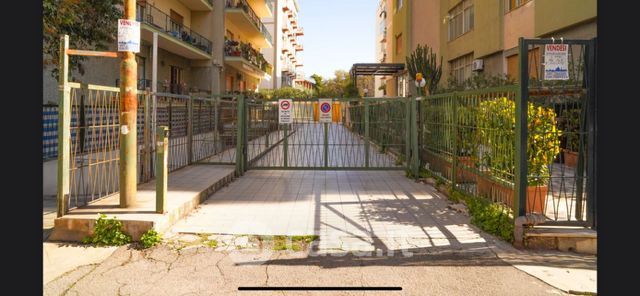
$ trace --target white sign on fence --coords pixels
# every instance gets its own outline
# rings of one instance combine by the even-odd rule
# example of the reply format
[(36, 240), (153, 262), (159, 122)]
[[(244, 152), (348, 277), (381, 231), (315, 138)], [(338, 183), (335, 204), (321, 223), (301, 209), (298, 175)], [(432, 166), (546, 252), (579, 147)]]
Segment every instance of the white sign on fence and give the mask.
[(131, 52), (138, 53), (140, 50), (140, 22), (132, 20), (124, 19), (118, 19), (118, 51), (125, 52)]
[(293, 123), (293, 119), (291, 113), (292, 113), (293, 105), (292, 99), (279, 99), (278, 103), (279, 107), (278, 106), (279, 112), (279, 123), (282, 124), (288, 124)]
[(318, 102), (319, 109), (320, 113), (319, 118), (319, 122), (325, 123), (329, 123), (332, 122), (332, 100), (330, 99), (319, 99)]
[(546, 44), (545, 47), (544, 61), (545, 65), (544, 78), (546, 80), (569, 80), (568, 67), (568, 44)]

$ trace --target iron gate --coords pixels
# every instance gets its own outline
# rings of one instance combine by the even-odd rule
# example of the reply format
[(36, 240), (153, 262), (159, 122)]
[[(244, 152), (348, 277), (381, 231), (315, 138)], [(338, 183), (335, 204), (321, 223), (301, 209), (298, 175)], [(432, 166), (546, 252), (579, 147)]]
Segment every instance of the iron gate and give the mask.
[[(548, 220), (546, 224), (589, 226), (596, 229), (595, 185), (596, 181), (596, 160), (595, 155), (596, 119), (596, 39), (582, 40), (527, 39), (520, 38), (520, 90), (522, 94), (519, 114), (528, 126), (521, 125), (519, 141), (515, 146), (528, 158), (520, 157), (518, 165), (526, 169), (520, 170), (516, 179), (521, 183), (519, 196), (526, 197), (527, 208), (519, 207), (520, 215), (530, 212), (529, 207), (536, 208), (535, 203), (540, 203)], [(545, 78), (545, 63), (551, 63), (551, 54), (547, 53), (546, 45), (558, 45), (566, 47), (568, 52), (568, 80), (550, 80)], [(530, 152), (532, 146), (536, 146), (539, 142), (550, 143), (548, 150), (559, 148), (548, 168), (539, 166), (534, 162), (540, 158)], [(548, 110), (550, 115), (555, 117), (555, 127), (536, 124), (536, 119), (540, 117), (542, 110)], [(532, 191), (544, 197), (540, 200), (532, 197)]]
[(403, 170), (408, 168), (407, 158), (409, 146), (411, 125), (408, 114), (411, 102), (409, 98), (345, 98), (332, 100), (331, 121), (326, 123), (320, 122), (320, 112), (317, 99), (293, 99), (292, 115), (293, 124), (278, 124), (278, 99), (266, 101), (246, 99), (242, 122), (245, 123), (242, 139), (243, 143), (244, 169), (300, 169), (357, 170), (394, 169)]

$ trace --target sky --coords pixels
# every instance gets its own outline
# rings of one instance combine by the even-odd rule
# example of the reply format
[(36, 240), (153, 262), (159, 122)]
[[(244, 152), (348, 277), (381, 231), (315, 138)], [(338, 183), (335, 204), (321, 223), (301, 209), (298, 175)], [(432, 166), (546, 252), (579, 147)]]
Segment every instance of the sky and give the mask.
[(375, 62), (375, 35), (377, 0), (298, 0), (299, 8), (298, 19), (300, 24), (304, 29), (302, 58), (304, 63), (303, 70), (307, 78), (315, 73), (325, 78), (333, 78), (335, 70), (341, 69), (348, 72), (354, 63)]

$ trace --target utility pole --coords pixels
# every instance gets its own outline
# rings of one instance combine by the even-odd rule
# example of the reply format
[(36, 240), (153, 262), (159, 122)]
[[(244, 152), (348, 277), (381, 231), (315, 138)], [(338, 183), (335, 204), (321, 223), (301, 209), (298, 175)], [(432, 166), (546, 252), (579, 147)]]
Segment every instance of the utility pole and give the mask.
[[(120, 100), (119, 104), (120, 110), (120, 127), (119, 142), (120, 146), (119, 179), (119, 185), (120, 207), (125, 208), (133, 206), (136, 200), (137, 182), (136, 164), (137, 162), (137, 128), (136, 124), (137, 114), (137, 64), (135, 58), (135, 53), (131, 51), (123, 51), (119, 53), (121, 58), (120, 71)], [(124, 0), (124, 18), (135, 22), (136, 10), (135, 0)]]

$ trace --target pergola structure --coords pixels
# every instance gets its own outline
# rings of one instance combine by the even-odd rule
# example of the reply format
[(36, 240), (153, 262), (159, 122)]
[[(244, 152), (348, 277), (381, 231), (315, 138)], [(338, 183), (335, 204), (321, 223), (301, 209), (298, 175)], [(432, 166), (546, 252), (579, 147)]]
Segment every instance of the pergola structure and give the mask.
[(391, 76), (405, 69), (404, 63), (356, 63), (351, 67), (350, 74), (357, 88), (357, 76)]

